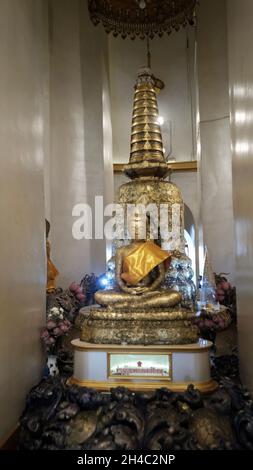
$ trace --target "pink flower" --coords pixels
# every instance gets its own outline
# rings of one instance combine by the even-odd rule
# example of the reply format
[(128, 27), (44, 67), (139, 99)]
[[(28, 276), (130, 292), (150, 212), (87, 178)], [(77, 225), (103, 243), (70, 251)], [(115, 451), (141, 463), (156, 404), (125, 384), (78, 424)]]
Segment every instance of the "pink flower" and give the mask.
[(76, 292), (79, 288), (80, 287), (76, 282), (72, 282), (70, 286), (69, 285), (69, 290), (72, 292)]
[(62, 325), (61, 323), (60, 328), (62, 332), (66, 332), (70, 329), (69, 328), (67, 325), (63, 324)]
[(75, 292), (77, 294), (83, 294), (83, 290), (81, 286), (78, 286), (78, 287)]
[(54, 329), (56, 327), (56, 323), (52, 321), (48, 321), (46, 324), (47, 329), (50, 330)]
[(49, 336), (49, 333), (47, 329), (44, 329), (41, 333), (41, 339), (45, 341), (49, 338), (50, 334)]
[(225, 291), (227, 291), (231, 289), (231, 286), (229, 282), (223, 281), (221, 284), (221, 288)]
[(62, 334), (62, 330), (58, 327), (57, 327), (53, 329), (53, 334), (56, 336), (61, 336)]
[(53, 337), (49, 337), (46, 341), (46, 344), (50, 346), (51, 345), (55, 344), (55, 339)]
[(219, 296), (220, 295), (224, 295), (224, 290), (220, 288), (219, 287), (216, 291), (217, 295)]
[(85, 297), (86, 298), (84, 294), (82, 293), (78, 293), (76, 296), (76, 297), (80, 302), (85, 301)]

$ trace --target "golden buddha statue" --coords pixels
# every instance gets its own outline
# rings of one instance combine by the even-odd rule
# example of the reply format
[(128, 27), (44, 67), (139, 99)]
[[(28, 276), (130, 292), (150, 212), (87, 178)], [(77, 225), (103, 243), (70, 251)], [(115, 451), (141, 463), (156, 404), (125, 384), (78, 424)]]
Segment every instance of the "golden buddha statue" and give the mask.
[(51, 248), (48, 238), (50, 230), (50, 224), (48, 220), (46, 220), (46, 244), (47, 264), (47, 287), (46, 289), (48, 293), (53, 292), (56, 288), (56, 282), (55, 280), (59, 273), (57, 269), (53, 263), (50, 256)]
[[(103, 290), (96, 292), (95, 297), (96, 302), (101, 305), (113, 309), (128, 309), (132, 310), (139, 309), (174, 307), (180, 303), (182, 296), (178, 291), (170, 289), (159, 289), (165, 278), (165, 265), (170, 258), (170, 254), (160, 248), (157, 244), (150, 240), (149, 241), (133, 238), (132, 243), (117, 249), (115, 263), (115, 273), (117, 290)], [(142, 219), (137, 211), (130, 220), (129, 227), (130, 235), (137, 237), (142, 229)]]
[[(129, 205), (135, 206), (134, 217), (127, 216), (128, 223), (124, 230), (124, 234), (129, 241), (129, 245), (122, 246), (122, 240), (114, 240), (117, 247), (115, 254), (115, 288), (110, 290), (98, 290), (95, 295), (96, 305), (81, 309), (78, 323), (82, 330), (81, 340), (88, 343), (107, 344), (128, 344), (147, 345), (184, 344), (195, 343), (198, 338), (198, 332), (191, 320), (193, 313), (190, 309), (183, 308), (180, 304), (182, 297), (178, 291), (166, 288), (162, 285), (165, 275), (166, 265), (170, 260), (172, 251), (184, 249), (184, 206), (181, 193), (177, 186), (164, 179), (170, 170), (165, 160), (161, 131), (158, 118), (157, 91), (157, 81), (149, 68), (145, 67), (139, 73), (135, 89), (132, 124), (130, 159), (124, 170), (131, 181), (120, 186), (116, 199), (127, 215)], [(168, 214), (168, 236), (163, 234), (158, 221), (158, 235), (143, 233), (143, 226), (147, 226), (147, 214), (144, 222), (138, 211), (139, 204), (147, 208), (151, 203), (158, 207), (165, 206)], [(177, 220), (176, 231), (172, 226), (172, 206), (176, 210)], [(159, 239), (159, 243), (150, 239)], [(148, 229), (151, 233), (151, 223)]]

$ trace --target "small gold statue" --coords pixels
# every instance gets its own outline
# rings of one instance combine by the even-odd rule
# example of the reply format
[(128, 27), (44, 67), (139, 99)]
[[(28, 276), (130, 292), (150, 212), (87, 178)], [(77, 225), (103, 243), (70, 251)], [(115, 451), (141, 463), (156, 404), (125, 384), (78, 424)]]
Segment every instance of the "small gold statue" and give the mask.
[(47, 289), (46, 287), (47, 292), (51, 292), (55, 290), (56, 288), (56, 284), (55, 280), (59, 273), (57, 269), (53, 263), (50, 257), (50, 253), (51, 249), (49, 240), (48, 239), (49, 234), (50, 230), (50, 224), (48, 220), (46, 220), (46, 243), (47, 263)]
[[(179, 304), (182, 299), (181, 295), (178, 291), (170, 289), (159, 289), (165, 277), (165, 263), (170, 258), (170, 254), (162, 249), (155, 243), (149, 240), (136, 240), (134, 237), (131, 244), (117, 249), (115, 264), (117, 290), (104, 290), (98, 291), (95, 295), (95, 299), (97, 303), (103, 306), (111, 308), (136, 310), (134, 309), (161, 308), (173, 307)], [(137, 212), (130, 222), (129, 228), (130, 234), (133, 237), (138, 236), (142, 227), (142, 220)]]

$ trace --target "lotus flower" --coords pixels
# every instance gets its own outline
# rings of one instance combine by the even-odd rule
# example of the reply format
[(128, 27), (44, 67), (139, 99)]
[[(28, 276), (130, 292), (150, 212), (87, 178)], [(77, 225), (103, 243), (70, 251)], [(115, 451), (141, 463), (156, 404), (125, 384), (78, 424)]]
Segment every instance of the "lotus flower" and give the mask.
[(80, 286), (76, 282), (72, 282), (70, 286), (69, 285), (69, 290), (74, 293), (78, 290)]
[(61, 336), (63, 334), (62, 330), (58, 327), (57, 327), (53, 329), (53, 334), (56, 336)]
[(82, 293), (78, 293), (76, 296), (77, 299), (81, 302), (85, 301), (86, 298), (84, 294)]
[(66, 324), (63, 324), (59, 325), (59, 327), (62, 332), (66, 332), (70, 329), (69, 328)]
[(52, 330), (57, 326), (55, 322), (50, 320), (50, 321), (47, 322), (46, 326), (48, 330)]
[(218, 289), (217, 287), (217, 291), (216, 291), (218, 296), (220, 296), (224, 295), (224, 291), (225, 290), (221, 289), (220, 285)]
[(224, 290), (222, 291), (227, 291), (231, 289), (231, 286), (229, 282), (225, 281), (224, 281), (220, 284), (220, 288)]
[(46, 340), (46, 344), (49, 346), (51, 346), (55, 344), (55, 338), (51, 337), (50, 337)]
[(41, 333), (41, 339), (45, 341), (50, 337), (49, 333), (47, 329), (44, 329)]

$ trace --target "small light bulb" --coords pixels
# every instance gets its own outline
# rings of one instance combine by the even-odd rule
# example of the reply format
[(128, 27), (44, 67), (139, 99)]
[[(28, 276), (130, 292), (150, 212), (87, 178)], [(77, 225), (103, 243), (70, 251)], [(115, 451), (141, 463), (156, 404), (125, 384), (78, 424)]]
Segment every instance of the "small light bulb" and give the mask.
[(145, 9), (146, 7), (146, 1), (144, 0), (140, 0), (139, 2), (139, 6), (141, 9)]
[(157, 122), (159, 125), (163, 125), (164, 123), (164, 117), (162, 116), (158, 116), (157, 121)]

